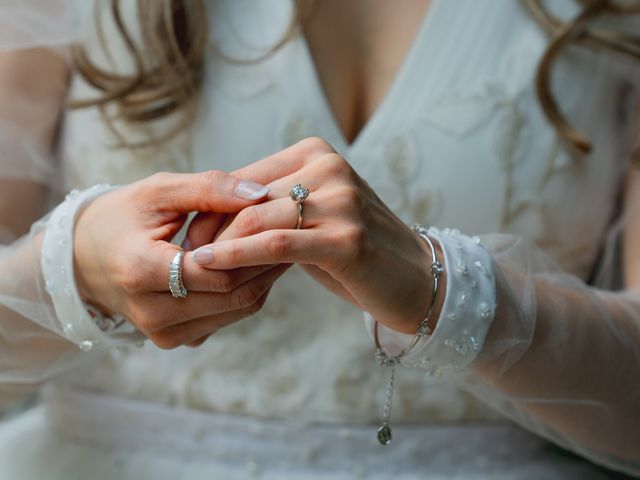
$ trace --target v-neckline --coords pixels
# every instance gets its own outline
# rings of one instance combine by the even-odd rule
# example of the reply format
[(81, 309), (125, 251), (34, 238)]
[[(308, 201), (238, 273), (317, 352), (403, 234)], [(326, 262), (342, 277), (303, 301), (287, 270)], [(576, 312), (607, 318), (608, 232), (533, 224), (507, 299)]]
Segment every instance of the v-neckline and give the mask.
[(339, 141), (341, 145), (334, 145), (338, 150), (346, 153), (352, 152), (368, 138), (374, 134), (379, 125), (384, 124), (384, 120), (388, 113), (394, 109), (399, 98), (403, 95), (409, 95), (407, 83), (416, 69), (416, 62), (421, 56), (426, 43), (425, 39), (435, 16), (436, 11), (440, 4), (440, 0), (432, 0), (421, 21), (415, 36), (408, 49), (403, 60), (390, 85), (379, 103), (350, 143), (346, 137), (331, 106), (324, 88), (320, 79), (319, 73), (308, 42), (304, 32), (300, 32), (298, 40), (302, 48), (304, 58), (309, 76), (309, 83), (312, 95), (320, 99), (322, 114), (326, 116), (334, 138)]

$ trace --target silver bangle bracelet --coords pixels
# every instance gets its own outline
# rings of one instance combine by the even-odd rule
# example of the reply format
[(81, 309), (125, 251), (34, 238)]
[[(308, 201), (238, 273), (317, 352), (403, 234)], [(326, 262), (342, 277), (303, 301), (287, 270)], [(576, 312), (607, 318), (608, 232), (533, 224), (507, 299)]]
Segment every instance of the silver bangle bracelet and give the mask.
[(430, 271), (433, 277), (433, 286), (430, 304), (425, 318), (419, 322), (416, 334), (410, 343), (396, 355), (391, 355), (384, 351), (380, 344), (378, 330), (378, 325), (377, 320), (374, 324), (374, 338), (376, 349), (375, 357), (379, 365), (390, 369), (390, 377), (386, 392), (383, 414), (382, 424), (377, 433), (379, 443), (383, 445), (389, 445), (392, 440), (392, 433), (390, 425), (391, 410), (393, 397), (393, 390), (395, 379), (395, 371), (396, 365), (400, 363), (401, 359), (415, 347), (421, 338), (431, 334), (432, 330), (430, 326), (439, 290), (439, 278), (446, 271), (443, 265), (437, 258), (435, 246), (427, 233), (427, 228), (417, 224), (413, 226), (413, 231), (428, 244), (431, 252), (432, 259)]

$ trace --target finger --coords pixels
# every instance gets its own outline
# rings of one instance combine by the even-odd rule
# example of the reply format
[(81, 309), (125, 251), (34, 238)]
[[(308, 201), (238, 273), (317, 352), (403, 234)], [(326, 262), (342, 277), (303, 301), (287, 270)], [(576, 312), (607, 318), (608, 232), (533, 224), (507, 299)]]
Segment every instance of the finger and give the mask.
[(360, 178), (347, 161), (340, 156), (334, 153), (329, 153), (318, 157), (303, 168), (289, 175), (280, 178), (272, 182), (268, 185), (271, 190), (269, 194), (269, 198), (276, 198), (289, 197), (292, 186), (299, 183), (303, 185), (310, 190), (309, 199), (317, 192), (327, 188), (340, 185), (344, 186), (351, 185), (355, 187), (360, 187), (361, 183)]
[[(153, 292), (162, 293), (169, 293), (169, 266), (179, 251), (178, 246), (164, 242), (156, 242), (147, 249), (143, 257), (137, 262), (133, 262), (129, 267), (124, 269), (122, 285), (125, 291), (132, 294)], [(229, 292), (269, 270), (274, 265), (265, 265), (247, 268), (222, 271), (217, 271), (200, 267), (191, 260), (193, 253), (187, 252), (183, 259), (182, 277), (184, 286), (189, 292), (222, 293)]]
[(244, 309), (253, 305), (272, 287), (273, 283), (287, 271), (290, 265), (279, 265), (272, 268), (261, 275), (228, 293), (190, 293), (186, 299), (175, 299), (169, 294), (151, 294), (137, 304), (133, 311), (126, 315), (140, 330), (146, 334), (157, 332), (166, 328), (199, 318)]
[[(252, 280), (274, 267), (274, 264), (248, 267), (222, 271), (214, 271), (200, 267), (196, 263), (191, 260), (192, 253), (188, 253), (183, 261), (183, 283), (189, 292), (217, 293), (227, 293)], [(168, 285), (168, 275), (164, 287), (157, 292), (166, 292), (169, 290)]]
[(236, 212), (247, 206), (265, 198), (269, 191), (268, 187), (251, 181), (241, 179), (220, 171), (213, 170), (200, 173), (185, 174), (167, 173), (158, 173), (136, 184), (143, 195), (149, 197), (148, 200), (153, 202), (153, 207), (159, 211), (167, 211), (179, 213), (187, 213), (192, 211), (225, 213)]
[[(217, 237), (216, 242), (245, 237), (270, 230), (287, 229), (294, 229), (297, 225), (299, 208), (297, 203), (287, 197), (274, 200), (244, 209), (236, 216), (228, 227)], [(310, 199), (303, 204), (303, 222), (302, 227), (308, 229), (317, 225), (320, 220), (331, 214), (326, 205), (316, 199)]]
[(345, 160), (335, 154), (328, 154), (320, 157), (315, 161), (291, 175), (277, 180), (269, 185), (272, 189), (270, 196), (276, 199), (243, 209), (232, 219), (229, 226), (225, 225), (216, 240), (224, 240), (242, 237), (273, 229), (296, 228), (298, 213), (298, 204), (290, 199), (289, 192), (294, 183), (303, 183), (310, 191), (309, 197), (303, 203), (303, 228), (311, 228), (319, 224), (322, 219), (334, 218), (340, 209), (336, 208), (346, 193), (353, 202), (357, 202), (358, 193), (361, 189), (361, 184), (357, 175)]
[(199, 212), (193, 219), (190, 224), (182, 246), (185, 250), (189, 251), (194, 250), (206, 244), (211, 243), (214, 239), (216, 234), (225, 222), (227, 215), (210, 212)]
[(237, 170), (231, 173), (236, 177), (260, 183), (265, 185), (282, 177), (287, 176), (295, 172), (311, 161), (319, 156), (330, 153), (335, 153), (333, 147), (323, 139), (312, 137), (303, 140), (273, 155), (269, 156), (250, 165)]
[(149, 337), (154, 343), (162, 348), (175, 348), (182, 345), (193, 347), (200, 346), (208, 338), (223, 328), (255, 314), (260, 310), (266, 301), (269, 292), (268, 291), (255, 302), (255, 303), (240, 310), (204, 317), (186, 322), (179, 325), (172, 326), (153, 334)]
[(306, 263), (320, 265), (322, 261), (331, 261), (332, 257), (336, 255), (338, 246), (324, 239), (324, 235), (317, 230), (304, 229), (298, 230), (280, 230), (266, 231), (247, 237), (217, 242), (201, 248), (202, 251), (207, 251), (206, 259), (197, 253), (194, 259), (204, 267), (219, 270), (233, 269), (241, 267), (263, 265), (278, 263)]

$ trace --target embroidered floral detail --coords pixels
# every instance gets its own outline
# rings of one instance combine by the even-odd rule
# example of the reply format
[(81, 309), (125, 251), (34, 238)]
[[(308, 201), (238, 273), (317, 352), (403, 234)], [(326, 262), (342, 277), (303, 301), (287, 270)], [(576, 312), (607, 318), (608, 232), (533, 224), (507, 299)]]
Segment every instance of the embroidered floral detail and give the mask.
[(392, 186), (387, 197), (395, 199), (390, 207), (397, 213), (404, 217), (408, 223), (418, 223), (431, 224), (436, 222), (441, 210), (441, 195), (438, 189), (421, 187), (417, 193), (411, 190), (410, 186), (417, 175), (419, 167), (419, 154), (414, 140), (410, 134), (402, 134), (391, 139), (384, 148), (384, 157)]
[(458, 137), (466, 135), (481, 127), (494, 112), (496, 107), (495, 99), (491, 96), (484, 93), (473, 94), (468, 96), (458, 92), (454, 92), (441, 97), (432, 105), (428, 109), (426, 113), (423, 117), (424, 121), (433, 127)]
[[(534, 145), (530, 133), (530, 121), (528, 114), (537, 110), (534, 105), (537, 101), (532, 86), (537, 60), (547, 41), (536, 31), (524, 32), (496, 70), (496, 76), (482, 81), (475, 91), (453, 91), (444, 94), (427, 107), (421, 117), (423, 123), (455, 137), (469, 135), (481, 129), (489, 129), (490, 148), (503, 175), (503, 202), (500, 228), (507, 231), (513, 229), (515, 221), (527, 212), (527, 220), (520, 223), (528, 224), (534, 239), (540, 239), (547, 231), (545, 205), (541, 201), (543, 191), (556, 174), (574, 167), (576, 159), (561, 147), (558, 137), (549, 125), (547, 131), (541, 129)], [(523, 184), (522, 178), (531, 178), (530, 172), (524, 172), (526, 156), (531, 154), (532, 147), (543, 154), (539, 156), (545, 164), (541, 174), (536, 173), (534, 179)]]

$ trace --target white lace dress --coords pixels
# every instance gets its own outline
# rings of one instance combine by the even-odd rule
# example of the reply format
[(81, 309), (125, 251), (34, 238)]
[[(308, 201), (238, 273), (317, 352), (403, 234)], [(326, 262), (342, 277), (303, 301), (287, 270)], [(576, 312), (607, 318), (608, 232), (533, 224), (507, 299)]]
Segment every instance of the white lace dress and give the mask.
[[(616, 214), (616, 200), (627, 164), (629, 117), (639, 78), (611, 60), (581, 51), (570, 51), (556, 66), (553, 89), (573, 123), (592, 138), (596, 151), (581, 160), (567, 154), (540, 111), (531, 82), (537, 60), (548, 41), (516, 1), (435, 0), (384, 101), (352, 144), (347, 144), (327, 104), (304, 38), (298, 35), (274, 55), (255, 65), (229, 65), (211, 49), (198, 125), (159, 152), (133, 152), (109, 148), (114, 139), (97, 111), (90, 109), (66, 114), (58, 172), (65, 191), (101, 183), (126, 184), (159, 171), (235, 170), (311, 134), (326, 138), (354, 167), (405, 222), (458, 228), (469, 235), (504, 233), (531, 240), (558, 263), (561, 277), (589, 280)], [(40, 406), (0, 427), (0, 479), (51, 479), (288, 478), (295, 479), (390, 478), (608, 478), (608, 473), (505, 420), (519, 417), (498, 401), (479, 400), (452, 378), (435, 378), (416, 368), (398, 373), (393, 419), (399, 425), (393, 445), (384, 449), (376, 444), (375, 431), (382, 407), (386, 375), (375, 363), (373, 344), (362, 323), (362, 313), (321, 288), (295, 267), (276, 285), (262, 313), (219, 332), (198, 349), (159, 350), (150, 344), (117, 349), (101, 355), (73, 352), (75, 368), (51, 383)], [(209, 1), (214, 46), (230, 55), (250, 58), (278, 40), (290, 18), (289, 1)], [(81, 97), (92, 91), (76, 78), (71, 95)], [(144, 136), (144, 131), (126, 131), (126, 135)]]

